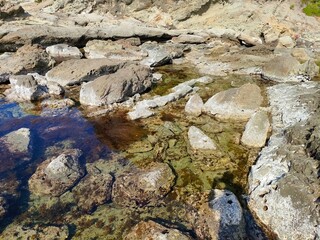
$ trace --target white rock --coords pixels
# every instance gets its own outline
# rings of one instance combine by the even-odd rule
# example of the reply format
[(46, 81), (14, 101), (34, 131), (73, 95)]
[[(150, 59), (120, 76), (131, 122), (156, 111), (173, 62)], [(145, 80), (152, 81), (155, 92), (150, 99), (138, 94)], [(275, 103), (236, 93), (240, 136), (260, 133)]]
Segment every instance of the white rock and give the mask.
[(201, 115), (203, 104), (203, 102), (201, 98), (198, 94), (194, 94), (194, 95), (190, 97), (190, 98), (186, 104), (185, 109), (185, 111), (188, 115), (199, 116)]
[(198, 128), (194, 126), (191, 126), (189, 129), (188, 133), (188, 137), (191, 147), (195, 150), (216, 150), (216, 146), (212, 139), (211, 139), (206, 135)]
[(77, 47), (73, 47), (66, 44), (55, 44), (57, 45), (53, 45), (46, 48), (46, 52), (57, 61), (59, 62), (72, 59), (79, 59), (82, 57), (82, 53), (80, 51)]
[(293, 48), (296, 44), (293, 39), (289, 36), (284, 36), (279, 38), (279, 42), (277, 46), (278, 47)]
[(268, 118), (268, 114), (264, 111), (259, 111), (254, 114), (253, 114), (246, 125), (245, 130), (242, 136), (241, 140), (242, 144), (252, 147), (263, 147), (265, 144), (267, 137), (268, 131), (270, 127), (270, 123)]

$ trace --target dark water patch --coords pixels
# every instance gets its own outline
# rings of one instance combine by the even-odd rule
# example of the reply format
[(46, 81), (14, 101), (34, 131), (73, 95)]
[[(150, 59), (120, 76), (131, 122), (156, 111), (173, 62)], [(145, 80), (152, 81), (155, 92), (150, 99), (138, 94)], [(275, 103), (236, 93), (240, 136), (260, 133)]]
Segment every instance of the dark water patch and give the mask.
[(138, 140), (140, 140), (148, 135), (148, 131), (137, 121), (131, 121), (127, 119), (126, 112), (122, 111), (117, 112), (103, 117), (98, 117), (94, 119), (90, 119), (90, 121), (94, 127), (97, 138), (103, 143), (107, 145), (110, 149), (115, 150), (122, 150), (128, 147), (132, 143)]

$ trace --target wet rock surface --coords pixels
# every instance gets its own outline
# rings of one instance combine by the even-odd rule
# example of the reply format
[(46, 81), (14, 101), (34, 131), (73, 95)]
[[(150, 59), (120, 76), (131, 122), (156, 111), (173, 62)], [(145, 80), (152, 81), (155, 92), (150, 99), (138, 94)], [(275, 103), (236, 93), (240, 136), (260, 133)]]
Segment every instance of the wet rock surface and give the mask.
[(37, 195), (44, 195), (59, 196), (69, 189), (73, 187), (78, 180), (84, 175), (84, 170), (81, 166), (79, 162), (79, 158), (82, 154), (80, 150), (76, 149), (72, 149), (64, 152), (56, 158), (49, 159), (40, 164), (36, 171), (29, 180), (29, 188), (31, 192)]
[(192, 239), (187, 236), (183, 234), (179, 231), (175, 229), (171, 229), (163, 226), (153, 221), (149, 221), (145, 222), (141, 222), (134, 227), (124, 238), (125, 240), (146, 239), (154, 240), (158, 239), (179, 240), (185, 240)]
[(122, 175), (117, 177), (113, 186), (113, 194), (112, 198), (114, 202), (120, 205), (127, 206), (133, 205), (142, 206), (149, 204), (156, 205), (158, 200), (159, 200), (168, 194), (174, 184), (175, 176), (172, 171), (172, 170), (167, 164), (161, 163), (154, 163), (146, 169), (139, 170), (139, 169), (130, 173)]

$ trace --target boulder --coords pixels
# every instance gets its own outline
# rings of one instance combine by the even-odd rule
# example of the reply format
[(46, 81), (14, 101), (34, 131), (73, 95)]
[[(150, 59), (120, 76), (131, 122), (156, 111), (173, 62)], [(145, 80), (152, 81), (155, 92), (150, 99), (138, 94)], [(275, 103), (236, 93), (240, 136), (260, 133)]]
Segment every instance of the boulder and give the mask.
[(199, 238), (204, 239), (248, 239), (246, 235), (245, 226), (245, 221), (243, 215), (243, 211), (239, 202), (236, 196), (232, 192), (225, 190), (214, 189), (212, 195), (212, 196), (209, 200), (209, 202), (201, 207), (199, 213), (199, 218), (196, 222), (195, 230)]
[(172, 59), (177, 58), (183, 56), (183, 47), (182, 49), (175, 45), (170, 45), (168, 44), (164, 45), (160, 45), (157, 43), (151, 42), (147, 42), (140, 46), (141, 50), (146, 52), (148, 53), (148, 57), (147, 57), (141, 61), (141, 64), (146, 65), (151, 67), (155, 67), (173, 63), (172, 62)]
[(62, 86), (77, 84), (82, 82), (86, 82), (91, 81), (100, 76), (114, 72), (120, 68), (125, 64), (122, 62), (106, 59), (73, 59), (71, 60), (65, 61), (58, 65), (48, 72), (46, 73), (46, 77), (48, 81), (56, 82)]
[(87, 175), (83, 178), (81, 180), (77, 185), (72, 191), (77, 202), (78, 207), (82, 210), (88, 212), (92, 211), (96, 207), (105, 203), (111, 200), (113, 177), (107, 172), (103, 169), (98, 168), (92, 164), (87, 164)]
[(277, 47), (280, 48), (291, 48), (295, 47), (296, 44), (294, 40), (289, 36), (282, 36), (284, 37), (280, 37), (278, 43)]
[(86, 58), (92, 59), (99, 58), (105, 58), (118, 60), (129, 61), (141, 61), (143, 58), (148, 56), (147, 52), (142, 51), (137, 47), (132, 45), (138, 44), (134, 41), (130, 42), (111, 41), (111, 40), (106, 41), (102, 40), (90, 40), (86, 45), (84, 49)]
[(178, 230), (165, 227), (153, 221), (149, 220), (150, 221), (144, 221), (139, 223), (133, 227), (130, 231), (124, 238), (124, 240), (135, 240), (139, 239), (158, 240), (162, 239), (171, 240), (187, 240), (192, 239), (179, 231)]
[(138, 93), (144, 92), (147, 88), (151, 87), (152, 81), (152, 75), (150, 69), (147, 67), (135, 64), (132, 64), (120, 69), (115, 73), (103, 76), (100, 77), (91, 82), (83, 84), (80, 91), (80, 103), (86, 105), (99, 106), (123, 101), (132, 96)]
[(46, 88), (47, 88), (47, 92), (51, 95), (63, 95), (65, 92), (64, 88), (59, 84), (55, 82), (51, 81), (47, 81), (45, 84)]
[(25, 160), (23, 161), (29, 160), (31, 159), (31, 155), (32, 145), (30, 129), (26, 128), (21, 128), (17, 130), (12, 132), (11, 132), (0, 138), (0, 143), (4, 145), (10, 153), (19, 155), (20, 156), (20, 160)]
[(20, 48), (13, 54), (8, 54), (4, 57), (0, 57), (0, 83), (4, 83), (9, 81), (9, 75), (17, 75), (26, 74), (32, 72), (36, 72), (43, 73), (48, 70), (50, 63), (48, 54), (38, 45), (26, 45)]
[(238, 38), (243, 45), (250, 46), (260, 45), (262, 44), (262, 40), (259, 38), (248, 35), (244, 33), (241, 33), (238, 37)]
[(145, 169), (139, 169), (133, 170), (125, 174), (116, 177), (116, 180), (113, 186), (112, 198), (115, 203), (124, 206), (130, 206), (135, 205), (141, 207), (149, 204), (156, 205), (157, 201), (161, 199), (169, 193), (174, 184), (175, 176), (170, 167), (165, 163), (153, 163)]
[(53, 45), (46, 48), (46, 52), (53, 58), (58, 62), (60, 62), (72, 59), (80, 59), (82, 56), (82, 54), (78, 48), (76, 47), (69, 46), (68, 44), (55, 44), (57, 45)]
[(247, 146), (252, 147), (263, 147), (265, 144), (270, 126), (270, 123), (268, 118), (268, 114), (264, 111), (259, 111), (255, 113), (251, 116), (251, 117), (246, 125), (245, 130), (243, 134), (241, 139), (241, 143)]
[(39, 165), (36, 171), (29, 180), (29, 189), (33, 194), (38, 195), (42, 195), (59, 196), (68, 190), (71, 189), (80, 178), (83, 177), (85, 170), (79, 163), (79, 159), (82, 154), (80, 150), (76, 149), (70, 149), (66, 150), (57, 157), (52, 158), (46, 160)]
[(13, 100), (18, 101), (22, 101), (29, 100), (27, 101), (37, 100), (41, 98), (45, 93), (38, 84), (36, 80), (30, 75), (17, 75), (13, 76), (13, 75), (9, 77), (11, 87), (10, 92), (7, 96), (7, 98)]
[(223, 91), (216, 94), (212, 97), (205, 103), (202, 111), (219, 119), (245, 120), (248, 120), (255, 111), (262, 105), (263, 99), (260, 88), (255, 84), (247, 83), (238, 88), (234, 88)]
[(194, 126), (191, 126), (189, 129), (188, 134), (188, 138), (192, 149), (197, 150), (216, 150), (216, 146), (212, 139), (211, 139), (206, 135), (198, 128)]
[(194, 116), (196, 116), (196, 117), (201, 115), (203, 106), (203, 102), (201, 98), (198, 94), (195, 94), (191, 96), (186, 104), (185, 109), (186, 114)]
[(266, 63), (263, 67), (262, 72), (262, 76), (264, 79), (271, 80), (279, 82), (300, 81), (306, 81), (317, 75), (319, 72), (319, 68), (312, 59), (308, 61), (301, 65), (298, 60), (290, 55), (288, 54), (286, 55), (278, 56)]

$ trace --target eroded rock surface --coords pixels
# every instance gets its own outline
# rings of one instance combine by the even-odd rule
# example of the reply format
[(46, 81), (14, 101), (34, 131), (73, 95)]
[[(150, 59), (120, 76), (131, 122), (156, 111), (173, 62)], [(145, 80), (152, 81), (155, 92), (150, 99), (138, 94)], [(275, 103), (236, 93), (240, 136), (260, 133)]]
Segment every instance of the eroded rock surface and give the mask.
[(130, 206), (134, 205), (141, 206), (148, 205), (146, 204), (156, 205), (158, 200), (162, 198), (170, 192), (172, 187), (174, 184), (175, 176), (173, 173), (171, 168), (167, 164), (163, 163), (154, 163), (146, 169), (139, 169), (117, 177), (113, 186), (113, 194), (112, 198), (114, 202), (120, 205), (125, 206)]
[(65, 151), (58, 156), (47, 160), (40, 164), (36, 171), (29, 180), (29, 190), (33, 193), (37, 195), (42, 195), (59, 196), (74, 186), (77, 181), (84, 175), (84, 169), (79, 162), (79, 158), (83, 152), (77, 149), (71, 149)]
[(319, 161), (307, 155), (305, 150), (308, 149), (308, 141), (314, 125), (310, 119), (318, 118), (318, 110), (314, 111), (318, 108), (319, 98), (317, 97), (319, 92), (319, 87), (317, 83), (306, 83), (298, 85), (281, 84), (268, 88), (268, 92), (271, 108), (273, 127), (273, 132), (267, 146), (261, 152), (256, 164), (252, 166), (249, 178), (249, 187), (250, 195), (249, 206), (263, 224), (276, 233), (280, 239), (314, 239), (318, 237), (320, 232), (319, 217), (319, 180), (318, 175)]
[(168, 240), (190, 240), (191, 238), (185, 235), (179, 231), (175, 229), (171, 229), (163, 226), (153, 221), (149, 220), (149, 221), (139, 223), (131, 229), (131, 231), (123, 238), (126, 240), (146, 239), (151, 240), (165, 239)]

